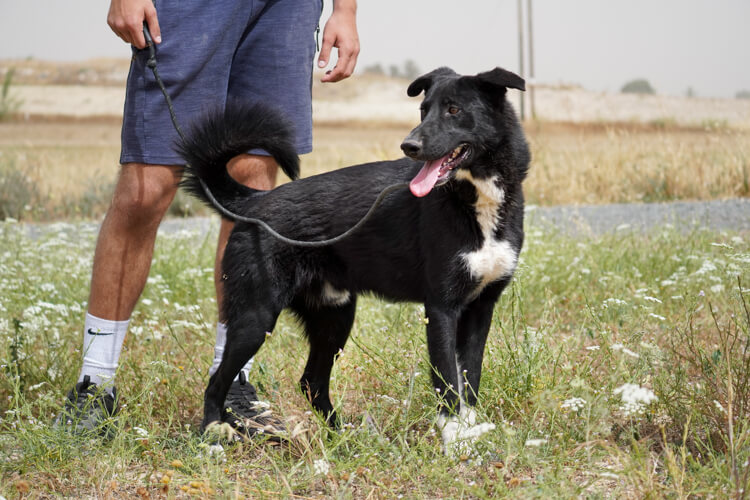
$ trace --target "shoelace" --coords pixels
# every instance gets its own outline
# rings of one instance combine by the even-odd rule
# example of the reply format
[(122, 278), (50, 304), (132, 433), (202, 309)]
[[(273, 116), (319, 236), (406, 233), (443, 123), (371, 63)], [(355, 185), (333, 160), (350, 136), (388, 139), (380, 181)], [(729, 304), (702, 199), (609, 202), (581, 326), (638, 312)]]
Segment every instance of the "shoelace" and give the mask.
[(244, 372), (240, 372), (239, 379), (239, 388), (236, 384), (232, 384), (228, 393), (226, 400), (234, 411), (256, 411), (255, 404), (257, 401), (257, 396), (256, 392), (252, 386), (248, 384)]

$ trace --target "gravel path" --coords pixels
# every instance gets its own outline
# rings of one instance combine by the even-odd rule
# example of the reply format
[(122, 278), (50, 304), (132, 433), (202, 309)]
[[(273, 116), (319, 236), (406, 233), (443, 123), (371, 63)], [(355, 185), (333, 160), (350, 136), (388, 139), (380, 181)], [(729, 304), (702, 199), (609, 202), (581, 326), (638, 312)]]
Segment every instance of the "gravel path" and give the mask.
[[(715, 230), (750, 231), (750, 199), (733, 199), (721, 201), (656, 203), (648, 204), (619, 204), (588, 206), (527, 207), (526, 227), (543, 226), (573, 235), (587, 236), (626, 231), (641, 233), (651, 229), (669, 225), (683, 232), (704, 228)], [(193, 217), (181, 219), (167, 219), (161, 225), (160, 232), (175, 233), (183, 230), (205, 232), (217, 226), (215, 217)], [(96, 231), (99, 223), (86, 222), (74, 224), (59, 223), (53, 224), (28, 224), (24, 226), (27, 233), (32, 239), (44, 232), (73, 230), (83, 233)]]
[(543, 224), (558, 228), (563, 232), (575, 235), (599, 235), (622, 230), (641, 232), (654, 228), (670, 225), (684, 232), (700, 228), (707, 228), (715, 230), (750, 231), (750, 198), (719, 201), (697, 202), (681, 202), (638, 204), (618, 204), (591, 206), (527, 207), (527, 221), (529, 225)]

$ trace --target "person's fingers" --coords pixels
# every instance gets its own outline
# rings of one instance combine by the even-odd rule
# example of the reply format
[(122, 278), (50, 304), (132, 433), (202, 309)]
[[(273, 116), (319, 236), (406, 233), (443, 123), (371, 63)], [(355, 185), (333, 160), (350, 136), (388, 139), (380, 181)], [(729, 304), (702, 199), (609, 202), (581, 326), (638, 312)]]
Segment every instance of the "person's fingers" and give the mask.
[(128, 31), (127, 31), (130, 43), (139, 49), (143, 49), (147, 46), (143, 32), (143, 25), (141, 21), (136, 28), (131, 22), (128, 26)]
[(145, 20), (148, 26), (153, 41), (157, 44), (161, 43), (162, 39), (156, 10), (152, 5), (151, 8), (146, 10), (145, 15)]
[(346, 77), (351, 76), (354, 72), (357, 63), (359, 51), (359, 45), (357, 44), (352, 50), (351, 54), (347, 63), (347, 66), (345, 70)]
[(323, 39), (318, 60), (318, 68), (325, 68), (328, 64), (330, 60), (330, 56), (331, 50), (336, 39), (324, 31)]
[(124, 21), (122, 19), (115, 10), (114, 2), (110, 7), (107, 18), (107, 23), (112, 31), (120, 38), (126, 42), (130, 42), (126, 38)]
[(147, 22), (153, 39), (155, 43), (161, 43), (161, 34), (156, 11), (151, 0), (145, 0), (142, 2), (125, 2), (113, 0), (108, 13), (107, 22), (110, 27), (115, 34), (124, 41), (131, 44), (140, 49), (146, 48), (146, 44), (143, 32), (143, 21)]
[(347, 78), (353, 74), (356, 64), (359, 51), (359, 47), (358, 44), (347, 44), (344, 46), (339, 48), (339, 56), (335, 67), (324, 75), (321, 80), (323, 82), (337, 82)]

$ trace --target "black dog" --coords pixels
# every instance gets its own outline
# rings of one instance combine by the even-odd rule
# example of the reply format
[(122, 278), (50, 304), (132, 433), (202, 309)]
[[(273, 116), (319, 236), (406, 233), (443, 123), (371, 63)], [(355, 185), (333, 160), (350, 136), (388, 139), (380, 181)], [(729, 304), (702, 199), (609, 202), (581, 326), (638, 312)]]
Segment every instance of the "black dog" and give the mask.
[(525, 89), (521, 77), (499, 68), (473, 76), (461, 76), (444, 67), (417, 78), (406, 90), (410, 97), (426, 92), (421, 106), (422, 120), (400, 146), (409, 158), (358, 165), (286, 184), (266, 193), (241, 186), (228, 175), (225, 165), (232, 157), (253, 148), (266, 148), (292, 180), (298, 176), (298, 159), (293, 152), (290, 129), (279, 115), (261, 106), (231, 106), (202, 120), (180, 147), (187, 164), (184, 186), (211, 205), (200, 180), (205, 183), (220, 205), (239, 215), (259, 217), (281, 234), (299, 240), (318, 241), (339, 235), (355, 224), (386, 185), (412, 181), (409, 188), (390, 193), (365, 224), (345, 240), (322, 248), (304, 248), (282, 243), (251, 223), (237, 223), (224, 254), (225, 294), (224, 312), (228, 325), (224, 359), (206, 389), (203, 427), (222, 419), (223, 402), (231, 382), (245, 362), (259, 350), (283, 309), (290, 308), (302, 322), (311, 348), (300, 384), (315, 408), (336, 425), (337, 421), (329, 396), (329, 379), (335, 355), (344, 347), (354, 320), (357, 293), (370, 292), (390, 300), (423, 302), (428, 319), (427, 338), (434, 387), (439, 397), (438, 423), (447, 449), (452, 442), (493, 429), (491, 424), (475, 425), (474, 406), (477, 400), (484, 349), (495, 304), (514, 271), (523, 240), (524, 199), (521, 184), (527, 172), (531, 154), (516, 116), (506, 97), (507, 88)]

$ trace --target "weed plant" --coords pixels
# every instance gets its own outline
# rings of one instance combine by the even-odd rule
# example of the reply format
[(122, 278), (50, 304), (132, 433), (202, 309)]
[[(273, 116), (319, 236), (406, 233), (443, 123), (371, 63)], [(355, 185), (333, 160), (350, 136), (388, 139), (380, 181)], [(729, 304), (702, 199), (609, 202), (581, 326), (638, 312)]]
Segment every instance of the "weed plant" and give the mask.
[(5, 74), (2, 84), (0, 87), (0, 120), (3, 120), (19, 110), (24, 101), (16, 97), (11, 94), (11, 88), (15, 72), (15, 68), (10, 68)]
[(215, 313), (212, 279), (216, 224), (209, 235), (186, 231), (160, 235), (147, 287), (132, 320), (118, 375), (122, 410), (116, 420), (119, 432), (111, 442), (73, 437), (49, 427), (80, 367), (81, 332), (95, 233), (89, 226), (58, 224), (32, 240), (24, 226), (11, 222), (0, 224), (0, 496), (133, 497), (137, 496), (406, 498), (715, 497), (747, 498), (750, 451), (748, 403), (750, 245), (746, 235), (697, 230), (685, 235), (668, 228), (644, 235), (619, 232), (596, 238), (566, 237), (547, 227), (531, 225), (516, 277), (497, 306), (486, 351), (479, 407), (480, 416), (498, 427), (477, 444), (473, 453), (453, 459), (443, 456), (434, 425), (435, 396), (430, 387), (422, 306), (390, 303), (367, 297), (360, 301), (352, 337), (333, 368), (332, 385), (334, 404), (347, 423), (341, 432), (329, 431), (296, 388), (307, 354), (306, 343), (295, 320), (284, 314), (256, 359), (251, 377), (295, 436), (284, 447), (258, 441), (230, 446), (215, 454), (197, 432), (213, 346)]

